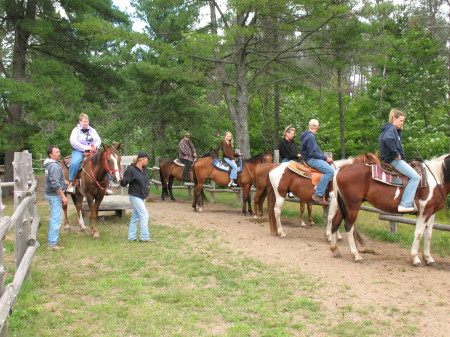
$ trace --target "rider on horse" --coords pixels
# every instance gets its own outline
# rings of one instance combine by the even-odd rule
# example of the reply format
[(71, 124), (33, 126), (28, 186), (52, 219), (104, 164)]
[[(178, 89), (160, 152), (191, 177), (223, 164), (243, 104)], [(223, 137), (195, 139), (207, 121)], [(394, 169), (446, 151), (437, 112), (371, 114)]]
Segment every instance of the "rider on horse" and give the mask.
[(221, 147), (224, 161), (228, 163), (229, 166), (230, 164), (231, 169), (230, 176), (230, 180), (228, 184), (229, 187), (236, 187), (238, 186), (236, 182), (235, 181), (237, 178), (237, 167), (235, 159), (236, 156), (241, 156), (242, 154), (233, 151), (233, 146), (232, 133), (227, 131), (221, 143)]
[(399, 172), (410, 179), (410, 180), (404, 190), (401, 201), (398, 207), (398, 213), (415, 212), (414, 203), (414, 199), (420, 180), (419, 174), (409, 165), (405, 161), (404, 151), (402, 145), (402, 134), (403, 124), (405, 120), (405, 113), (399, 110), (391, 109), (389, 117), (389, 122), (386, 122), (381, 128), (381, 134), (379, 140), (379, 144), (381, 153), (381, 157), (386, 163), (390, 164)]
[[(289, 126), (285, 128), (283, 135), (283, 139), (279, 145), (279, 149), (281, 160), (281, 162), (288, 162), (292, 160), (297, 161), (301, 158), (301, 154), (298, 153), (296, 144), (292, 141), (295, 135), (295, 127)], [(289, 190), (287, 196), (290, 198), (294, 198), (294, 194)]]
[(179, 158), (183, 163), (184, 165), (183, 178), (186, 182), (191, 180), (189, 174), (191, 168), (193, 163), (196, 158), (197, 157), (195, 148), (191, 140), (191, 134), (189, 133), (185, 133), (183, 138), (179, 143)]
[[(70, 138), (70, 142), (73, 148), (71, 156), (71, 162), (69, 168), (69, 186), (67, 190), (68, 193), (75, 193), (76, 177), (83, 159), (83, 154), (85, 153), (97, 151), (101, 144), (101, 140), (95, 129), (89, 125), (89, 118), (87, 114), (81, 113), (79, 116), (79, 123), (72, 131)], [(113, 193), (108, 187), (105, 192), (108, 196)]]
[(316, 188), (316, 192), (312, 195), (312, 199), (317, 202), (324, 204), (328, 204), (322, 200), (329, 182), (333, 178), (335, 170), (329, 165), (333, 161), (332, 158), (325, 156), (318, 146), (315, 135), (319, 128), (319, 122), (315, 119), (311, 119), (308, 126), (308, 130), (302, 133), (301, 138), (301, 155), (308, 165), (325, 174), (321, 178)]

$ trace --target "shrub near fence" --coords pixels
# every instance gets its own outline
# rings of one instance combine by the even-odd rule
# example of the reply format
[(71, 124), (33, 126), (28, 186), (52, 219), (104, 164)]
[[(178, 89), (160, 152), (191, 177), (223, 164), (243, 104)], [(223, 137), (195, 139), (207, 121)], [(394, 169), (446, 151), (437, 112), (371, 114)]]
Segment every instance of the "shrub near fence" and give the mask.
[[(0, 183), (0, 297), (0, 336), (4, 337), (8, 335), (7, 319), (12, 312), (14, 308), (17, 297), (23, 283), (29, 274), (32, 260), (36, 251), (40, 246), (36, 239), (36, 235), (40, 219), (36, 205), (36, 192), (37, 182), (33, 174), (32, 159), (31, 153), (25, 152), (20, 153), (16, 152), (14, 156), (14, 182), (4, 183)], [(4, 279), (6, 271), (4, 267), (4, 254), (5, 250), (3, 244), (5, 237), (14, 226), (15, 228), (15, 241), (14, 245), (15, 259), (15, 274), (12, 282), (5, 286)], [(1, 187), (14, 187), (14, 212), (12, 216), (3, 216), (4, 204), (3, 206)]]

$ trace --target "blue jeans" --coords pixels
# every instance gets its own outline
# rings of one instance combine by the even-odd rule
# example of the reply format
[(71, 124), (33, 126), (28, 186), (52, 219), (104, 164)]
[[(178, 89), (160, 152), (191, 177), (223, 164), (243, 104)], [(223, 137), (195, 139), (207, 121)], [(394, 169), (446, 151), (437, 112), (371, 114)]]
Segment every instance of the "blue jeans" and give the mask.
[(237, 166), (232, 160), (228, 158), (224, 158), (224, 160), (228, 163), (231, 168), (230, 175), (230, 179), (237, 179)]
[[(283, 158), (281, 162), (283, 163), (286, 162), (290, 162), (291, 160), (291, 159)], [(292, 159), (294, 161), (298, 162), (298, 160), (296, 159)]]
[(408, 164), (403, 160), (393, 160), (391, 164), (394, 168), (405, 176), (409, 178), (410, 180), (407, 185), (404, 189), (401, 201), (399, 205), (405, 207), (414, 207), (414, 199), (416, 191), (420, 181), (420, 175)]
[(335, 170), (325, 161), (321, 159), (312, 158), (307, 161), (308, 165), (316, 169), (324, 174), (321, 178), (316, 188), (316, 194), (320, 197), (324, 195), (328, 184), (331, 179), (333, 178)]
[(140, 240), (150, 240), (149, 228), (148, 230), (149, 215), (147, 210), (145, 206), (145, 199), (130, 195), (129, 197), (132, 204), (133, 208), (132, 214), (129, 226), (128, 236), (128, 240), (133, 240), (137, 239), (137, 222), (140, 221)]
[(49, 203), (50, 207), (50, 217), (49, 221), (48, 240), (48, 245), (58, 244), (59, 232), (62, 221), (62, 198), (58, 195), (54, 196), (45, 194), (45, 196)]
[(83, 153), (77, 150), (73, 150), (71, 156), (71, 162), (69, 168), (69, 181), (73, 181), (75, 178), (80, 166), (80, 164), (83, 158)]

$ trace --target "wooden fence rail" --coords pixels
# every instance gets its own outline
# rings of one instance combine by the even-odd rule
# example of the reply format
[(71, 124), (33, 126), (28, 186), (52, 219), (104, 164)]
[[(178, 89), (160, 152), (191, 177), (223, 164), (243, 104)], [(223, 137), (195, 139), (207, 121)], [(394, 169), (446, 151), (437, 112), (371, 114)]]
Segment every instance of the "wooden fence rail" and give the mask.
[[(30, 153), (26, 152), (15, 153), (13, 165), (14, 169), (14, 182), (10, 183), (0, 183), (0, 336), (4, 337), (8, 335), (8, 328), (7, 319), (12, 313), (19, 293), (23, 283), (30, 273), (32, 260), (36, 251), (40, 246), (36, 239), (36, 235), (39, 224), (40, 218), (36, 205), (36, 193), (37, 181), (33, 174), (32, 157)], [(5, 251), (3, 245), (4, 239), (13, 227), (15, 228), (15, 242), (14, 246), (15, 258), (15, 274), (12, 282), (5, 286), (4, 279), (6, 272), (4, 265), (4, 255)], [(14, 186), (14, 213), (10, 216), (3, 216), (3, 211), (5, 207), (2, 200), (2, 187), (10, 187)]]

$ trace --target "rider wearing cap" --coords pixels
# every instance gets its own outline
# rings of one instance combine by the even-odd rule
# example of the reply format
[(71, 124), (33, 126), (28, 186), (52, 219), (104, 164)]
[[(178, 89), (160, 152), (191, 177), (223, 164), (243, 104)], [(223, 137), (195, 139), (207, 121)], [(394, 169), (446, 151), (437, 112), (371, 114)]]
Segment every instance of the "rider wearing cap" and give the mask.
[(179, 159), (183, 162), (185, 166), (184, 165), (183, 177), (184, 181), (190, 181), (189, 173), (193, 163), (197, 156), (196, 154), (196, 150), (191, 140), (191, 134), (189, 133), (185, 133), (183, 138), (180, 140), (179, 145)]

